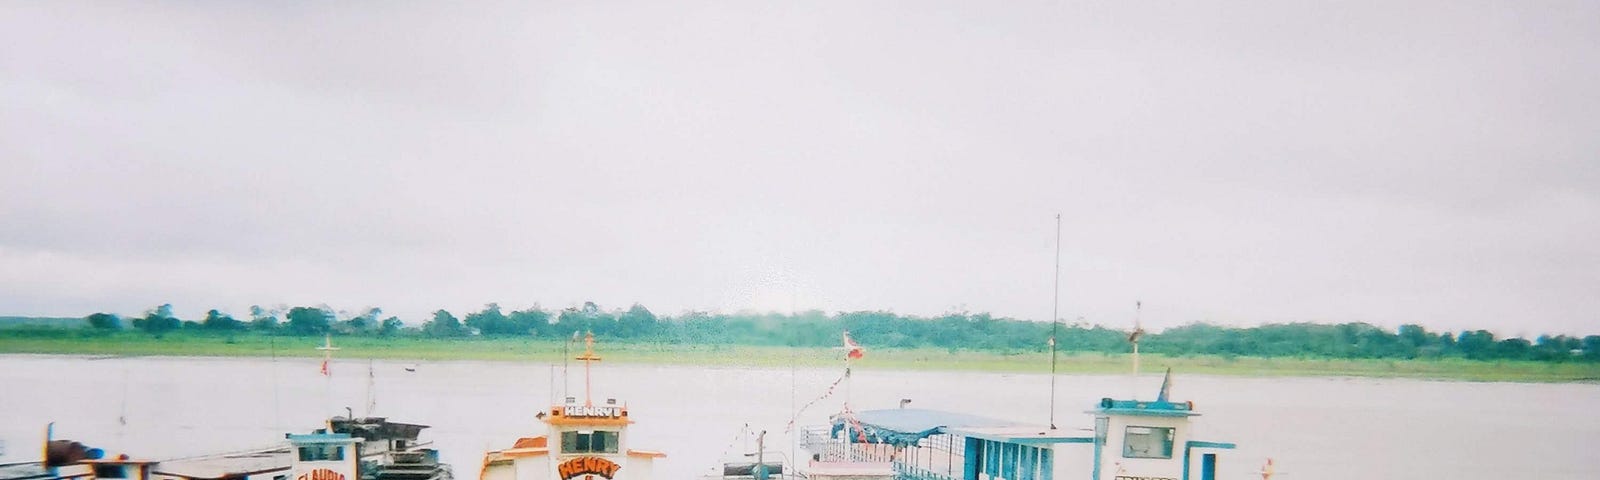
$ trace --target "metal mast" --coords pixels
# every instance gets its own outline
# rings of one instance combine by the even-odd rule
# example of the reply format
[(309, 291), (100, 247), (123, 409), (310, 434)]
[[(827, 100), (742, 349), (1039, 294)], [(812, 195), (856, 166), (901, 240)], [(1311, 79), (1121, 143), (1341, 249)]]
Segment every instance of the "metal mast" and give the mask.
[(1052, 430), (1057, 428), (1054, 422), (1055, 410), (1056, 388), (1057, 342), (1057, 338), (1059, 319), (1059, 287), (1060, 265), (1061, 216), (1058, 212), (1056, 216), (1056, 236), (1054, 291), (1051, 320), (1052, 328), (1049, 343), (1051, 353), (1050, 402), (1049, 425)]

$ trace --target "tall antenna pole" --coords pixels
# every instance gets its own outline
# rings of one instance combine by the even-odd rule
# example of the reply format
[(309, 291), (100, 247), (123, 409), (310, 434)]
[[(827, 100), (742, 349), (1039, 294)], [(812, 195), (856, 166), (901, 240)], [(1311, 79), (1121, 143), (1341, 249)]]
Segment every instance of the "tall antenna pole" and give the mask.
[(568, 371), (570, 355), (569, 351), (571, 344), (579, 339), (580, 331), (575, 330), (572, 335), (563, 345), (563, 355), (562, 378), (563, 385), (562, 390), (562, 397), (570, 396), (570, 383), (568, 375)]
[(127, 412), (128, 394), (130, 379), (130, 374), (125, 366), (121, 408), (118, 419), (119, 425), (117, 436), (118, 448), (127, 449), (127, 444), (124, 439), (127, 422)]
[[(850, 353), (847, 346), (845, 358), (845, 378), (844, 407), (848, 409), (851, 397), (853, 379), (852, 381), (851, 358)], [(843, 337), (848, 340), (848, 330), (846, 329), (843, 334)]]
[(281, 410), (280, 397), (278, 389), (277, 364), (275, 344), (275, 337), (269, 335), (269, 349), (271, 357), (270, 374), (272, 382), (273, 407), (273, 422), (272, 427), (277, 428), (282, 424), (281, 419)]
[[(798, 334), (798, 330), (792, 332), (790, 341), (791, 343), (790, 351), (791, 403), (791, 419), (797, 418), (799, 413), (797, 409), (797, 372), (796, 361), (799, 347)], [(789, 435), (788, 440), (789, 453), (788, 458), (792, 459), (796, 457), (797, 445), (799, 441), (797, 436)], [(791, 307), (789, 322), (793, 323), (794, 319), (793, 307)]]
[[(548, 364), (548, 373), (547, 378), (549, 385), (548, 394), (549, 400), (551, 405), (555, 405), (556, 388), (555, 375), (556, 373), (553, 361)], [(536, 339), (538, 335), (537, 330), (533, 330), (532, 334)], [(565, 356), (565, 352), (563, 352), (563, 361)]]
[(375, 376), (373, 359), (369, 358), (367, 384), (366, 388), (367, 398), (367, 402), (365, 416), (371, 417), (376, 406), (375, 387)]
[(1141, 321), (1142, 311), (1142, 301), (1136, 299), (1136, 309), (1135, 328), (1130, 335), (1129, 340), (1132, 345), (1132, 354), (1133, 380), (1135, 385), (1134, 398), (1137, 399), (1137, 383), (1140, 367), (1140, 360), (1138, 344), (1140, 337), (1145, 333), (1142, 327)]
[(1058, 212), (1056, 216), (1056, 237), (1054, 291), (1051, 320), (1052, 326), (1051, 334), (1049, 341), (1051, 356), (1050, 397), (1049, 425), (1052, 430), (1057, 428), (1054, 422), (1056, 393), (1057, 340), (1059, 313), (1058, 314), (1059, 302), (1060, 254), (1061, 232), (1061, 216)]

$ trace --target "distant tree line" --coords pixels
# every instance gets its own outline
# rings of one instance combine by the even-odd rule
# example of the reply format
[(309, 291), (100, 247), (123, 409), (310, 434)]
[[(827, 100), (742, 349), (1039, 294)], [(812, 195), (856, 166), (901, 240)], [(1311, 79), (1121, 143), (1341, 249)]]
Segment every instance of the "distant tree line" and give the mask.
[[(325, 306), (305, 306), (282, 309), (251, 307), (248, 319), (238, 319), (213, 308), (200, 320), (181, 320), (173, 315), (171, 305), (161, 305), (125, 322), (133, 328), (159, 337), (175, 330), (231, 333), (254, 332), (277, 335), (350, 335), (431, 337), (436, 338), (523, 336), (563, 339), (584, 331), (612, 339), (689, 344), (782, 345), (820, 347), (840, 345), (840, 331), (848, 330), (854, 339), (865, 346), (1020, 352), (1044, 352), (1053, 329), (1061, 352), (1127, 353), (1130, 332), (1082, 323), (1052, 325), (1048, 323), (993, 317), (986, 313), (950, 313), (933, 317), (908, 316), (878, 310), (829, 314), (816, 310), (792, 314), (688, 312), (674, 317), (660, 317), (638, 303), (627, 309), (603, 309), (589, 301), (581, 306), (552, 311), (537, 307), (507, 312), (492, 303), (459, 319), (449, 311), (439, 309), (422, 325), (410, 326), (377, 308), (342, 313)], [(1475, 360), (1600, 361), (1600, 336), (1541, 335), (1532, 341), (1519, 337), (1499, 338), (1489, 331), (1432, 332), (1419, 325), (1406, 324), (1393, 331), (1364, 323), (1324, 324), (1304, 323), (1272, 324), (1255, 327), (1230, 327), (1196, 323), (1141, 336), (1140, 351), (1175, 356), (1204, 355), (1266, 357), (1397, 359), (1465, 358)], [(110, 313), (87, 315), (86, 322), (96, 330), (124, 330), (124, 319)]]

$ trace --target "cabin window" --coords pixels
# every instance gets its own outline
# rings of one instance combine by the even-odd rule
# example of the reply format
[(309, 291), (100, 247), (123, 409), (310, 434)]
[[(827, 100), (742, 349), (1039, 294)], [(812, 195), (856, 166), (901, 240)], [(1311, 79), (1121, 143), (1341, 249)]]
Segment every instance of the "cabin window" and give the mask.
[(95, 465), (93, 468), (94, 476), (98, 478), (115, 479), (127, 479), (126, 470), (123, 465)]
[(1123, 448), (1123, 458), (1144, 458), (1171, 459), (1174, 440), (1174, 429), (1169, 427), (1126, 426)]
[(619, 451), (618, 441), (619, 433), (612, 431), (569, 431), (562, 433), (562, 453), (615, 453)]
[(341, 445), (311, 445), (299, 447), (299, 461), (342, 461), (344, 458), (344, 447)]

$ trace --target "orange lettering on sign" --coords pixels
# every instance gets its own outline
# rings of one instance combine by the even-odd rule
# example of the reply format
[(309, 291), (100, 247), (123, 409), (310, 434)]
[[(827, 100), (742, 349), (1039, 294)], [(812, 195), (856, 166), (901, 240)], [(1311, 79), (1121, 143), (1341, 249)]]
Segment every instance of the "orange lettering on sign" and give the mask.
[(296, 480), (345, 480), (345, 475), (330, 469), (320, 468), (298, 476)]
[(581, 475), (599, 475), (607, 479), (612, 479), (621, 466), (603, 457), (577, 457), (565, 461), (558, 465), (558, 476), (564, 480), (574, 478)]

